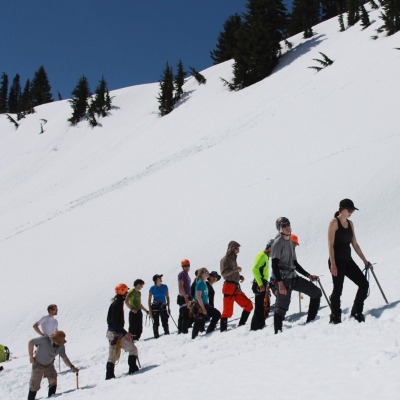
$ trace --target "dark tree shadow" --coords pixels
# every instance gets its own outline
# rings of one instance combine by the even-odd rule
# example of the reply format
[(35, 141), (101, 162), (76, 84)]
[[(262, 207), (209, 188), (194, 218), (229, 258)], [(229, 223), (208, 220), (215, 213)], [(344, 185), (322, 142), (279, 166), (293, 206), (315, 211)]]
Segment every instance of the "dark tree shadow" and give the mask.
[(189, 100), (191, 96), (194, 91), (195, 90), (191, 90), (191, 91), (184, 92), (179, 100), (176, 104), (174, 108), (175, 109), (177, 108)]

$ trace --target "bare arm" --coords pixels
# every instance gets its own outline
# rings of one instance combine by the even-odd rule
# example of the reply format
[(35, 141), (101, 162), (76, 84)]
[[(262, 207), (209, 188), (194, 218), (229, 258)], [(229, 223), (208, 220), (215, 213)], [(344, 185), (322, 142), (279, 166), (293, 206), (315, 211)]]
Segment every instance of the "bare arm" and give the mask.
[(197, 299), (200, 306), (203, 312), (203, 314), (207, 314), (207, 312), (204, 305), (202, 298), (202, 291), (198, 290), (196, 292)]
[(35, 364), (36, 361), (35, 360), (33, 356), (33, 352), (34, 346), (32, 341), (31, 339), (28, 343), (28, 351), (30, 362), (31, 364)]
[(37, 322), (33, 325), (33, 329), (41, 336), (45, 336), (43, 332), (40, 330), (38, 322)]
[(148, 302), (149, 311), (149, 315), (152, 316), (151, 302), (152, 298), (152, 293), (149, 293)]
[(364, 255), (357, 241), (354, 228), (354, 225), (352, 221), (349, 221), (352, 227), (353, 232), (353, 236), (351, 244), (352, 244), (353, 248), (358, 256), (361, 258), (364, 263), (364, 265), (368, 265), (368, 261)]
[(129, 302), (129, 298), (127, 295), (124, 302), (125, 302), (125, 304), (129, 310), (133, 310), (133, 308), (130, 304)]
[(64, 363), (74, 372), (78, 372), (80, 370), (74, 366), (71, 362), (67, 356), (63, 357), (65, 358), (62, 358)]
[(185, 303), (188, 304), (189, 302), (189, 300), (184, 288), (184, 284), (183, 280), (178, 280), (178, 282), (179, 292), (182, 297), (184, 297)]
[(338, 228), (338, 224), (336, 219), (332, 219), (329, 224), (328, 231), (328, 244), (329, 256), (331, 264), (331, 273), (333, 276), (337, 276), (337, 268), (334, 253), (334, 248), (335, 234)]
[(170, 313), (170, 302), (169, 291), (167, 291), (166, 296), (168, 311), (169, 315)]

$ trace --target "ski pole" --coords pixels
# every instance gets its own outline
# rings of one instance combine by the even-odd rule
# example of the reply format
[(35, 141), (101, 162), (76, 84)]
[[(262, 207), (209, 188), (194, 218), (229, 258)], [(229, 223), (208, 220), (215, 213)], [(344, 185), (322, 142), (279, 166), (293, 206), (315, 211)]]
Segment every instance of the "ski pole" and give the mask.
[(365, 267), (371, 271), (374, 278), (377, 284), (386, 303), (387, 304), (389, 304), (387, 299), (378, 280), (376, 276), (373, 268), (369, 268), (368, 266)]
[(178, 327), (174, 319), (171, 314), (172, 313), (167, 313), (169, 314), (177, 329), (178, 329)]
[(319, 278), (318, 277), (317, 281), (320, 287), (322, 292), (323, 292), (325, 298), (332, 312), (332, 308), (329, 300), (324, 290)]
[(77, 371), (76, 374), (76, 389), (79, 389), (79, 371)]

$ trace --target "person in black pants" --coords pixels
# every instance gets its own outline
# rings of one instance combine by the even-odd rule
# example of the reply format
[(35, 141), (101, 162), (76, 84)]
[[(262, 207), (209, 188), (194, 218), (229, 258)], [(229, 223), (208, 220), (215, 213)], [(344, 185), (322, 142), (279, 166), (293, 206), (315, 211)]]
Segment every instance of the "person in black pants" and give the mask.
[(372, 265), (368, 262), (361, 249), (356, 239), (353, 222), (348, 219), (357, 208), (354, 205), (353, 201), (349, 199), (343, 199), (339, 205), (339, 210), (335, 213), (334, 218), (330, 221), (328, 231), (328, 236), (329, 258), (328, 263), (332, 276), (333, 286), (333, 290), (330, 297), (331, 303), (331, 310), (330, 323), (336, 324), (341, 322), (341, 314), (340, 301), (345, 275), (358, 286), (358, 290), (353, 305), (351, 312), (351, 317), (355, 318), (358, 322), (364, 322), (365, 320), (363, 313), (364, 302), (368, 294), (369, 284), (366, 278), (351, 256), (351, 244), (356, 253), (362, 260), (367, 268), (372, 268)]
[(126, 306), (129, 308), (129, 331), (133, 336), (133, 340), (139, 340), (143, 331), (143, 315), (142, 310), (148, 314), (148, 310), (144, 307), (141, 301), (141, 290), (146, 282), (140, 279), (136, 279), (134, 282), (134, 287), (128, 291), (125, 301)]

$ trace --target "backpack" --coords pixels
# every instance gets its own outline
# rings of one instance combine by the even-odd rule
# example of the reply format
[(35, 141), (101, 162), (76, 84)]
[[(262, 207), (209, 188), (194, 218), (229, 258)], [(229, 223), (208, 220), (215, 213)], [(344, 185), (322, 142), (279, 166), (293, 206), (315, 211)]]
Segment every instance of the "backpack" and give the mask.
[(0, 363), (7, 361), (10, 359), (10, 352), (7, 346), (1, 345), (0, 343)]

